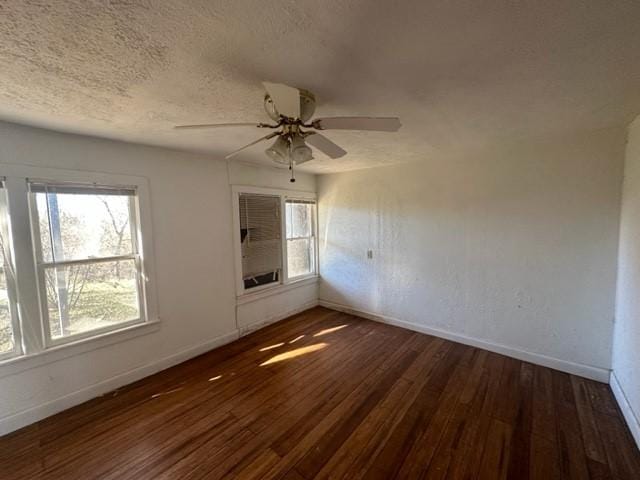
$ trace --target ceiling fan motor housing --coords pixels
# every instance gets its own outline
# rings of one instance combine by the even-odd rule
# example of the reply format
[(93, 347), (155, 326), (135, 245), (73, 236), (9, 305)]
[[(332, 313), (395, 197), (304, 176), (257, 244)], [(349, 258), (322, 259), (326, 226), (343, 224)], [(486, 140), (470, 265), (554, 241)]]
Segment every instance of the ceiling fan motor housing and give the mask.
[[(315, 96), (310, 92), (303, 89), (299, 89), (300, 95), (300, 120), (304, 123), (308, 122), (312, 117), (315, 111), (316, 105)], [(267, 93), (264, 98), (264, 107), (266, 112), (271, 119), (276, 122), (280, 121), (281, 117), (270, 95)]]

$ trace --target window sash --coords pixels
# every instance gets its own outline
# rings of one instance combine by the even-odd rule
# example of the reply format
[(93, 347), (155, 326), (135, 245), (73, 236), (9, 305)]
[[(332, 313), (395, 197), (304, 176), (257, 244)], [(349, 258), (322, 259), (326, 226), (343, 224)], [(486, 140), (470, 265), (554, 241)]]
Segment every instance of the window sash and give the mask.
[[(142, 261), (139, 251), (139, 239), (140, 229), (137, 205), (137, 188), (129, 187), (111, 187), (102, 185), (74, 183), (52, 183), (27, 179), (29, 190), (28, 200), (31, 222), (31, 230), (37, 274), (37, 286), (40, 311), (40, 319), (43, 347), (48, 348), (66, 344), (120, 330), (130, 326), (147, 322), (146, 304), (145, 278)], [(53, 338), (50, 330), (49, 306), (47, 297), (46, 270), (50, 268), (61, 267), (72, 265), (88, 265), (102, 263), (120, 260), (134, 260), (137, 292), (139, 317), (133, 320), (114, 324), (80, 333)], [(45, 262), (43, 258), (39, 220), (36, 198), (36, 193), (51, 193), (95, 195), (108, 195), (129, 196), (129, 227), (131, 231), (132, 253), (122, 255), (64, 260), (56, 260), (54, 255), (53, 261)]]
[[(315, 220), (316, 202), (313, 200), (307, 200), (288, 199), (284, 202), (285, 216), (285, 224), (286, 240), (292, 240), (298, 238), (309, 238), (315, 235)], [(288, 209), (286, 208), (290, 205), (311, 205), (310, 214), (308, 219), (307, 217), (309, 235), (305, 235), (297, 236), (289, 236), (288, 233), (291, 230), (292, 234), (294, 229), (292, 224), (290, 229), (287, 220), (289, 216), (287, 213)]]
[[(38, 287), (41, 304), (41, 311), (42, 327), (44, 335), (44, 343), (46, 348), (72, 343), (81, 340), (102, 335), (106, 333), (123, 329), (135, 325), (146, 322), (145, 309), (144, 282), (144, 276), (141, 272), (141, 260), (139, 255), (128, 255), (119, 257), (111, 257), (107, 259), (92, 259), (88, 261), (77, 262), (73, 261), (67, 262), (60, 262), (56, 264), (42, 264), (38, 265)], [(85, 265), (98, 264), (116, 260), (124, 260), (134, 260), (135, 268), (135, 283), (137, 292), (139, 317), (134, 319), (99, 328), (92, 329), (87, 331), (54, 338), (51, 333), (51, 327), (49, 315), (49, 305), (46, 292), (46, 269), (79, 264)]]
[(300, 204), (305, 204), (316, 205), (316, 200), (312, 199), (301, 199), (287, 198), (285, 203)]
[[(311, 236), (307, 237), (299, 237), (287, 239), (286, 243), (287, 249), (287, 280), (297, 280), (315, 275), (317, 271), (316, 267), (317, 263), (316, 254), (316, 247), (315, 236)], [(309, 271), (298, 275), (289, 275), (288, 262), (289, 242), (295, 242), (300, 240), (307, 240), (309, 243), (309, 247), (306, 253), (309, 255), (310, 267), (311, 267)]]
[(137, 194), (137, 187), (133, 186), (115, 186), (92, 184), (86, 184), (70, 182), (49, 182), (45, 180), (31, 179), (27, 179), (30, 193), (48, 193), (71, 194), (84, 194), (128, 196), (135, 197)]
[(128, 254), (112, 256), (99, 257), (95, 257), (71, 260), (65, 260), (49, 262), (39, 262), (37, 267), (48, 268), (63, 266), (76, 265), (93, 264), (117, 261), (122, 260), (138, 259), (138, 253), (133, 254)]
[[(129, 254), (136, 254), (138, 250), (138, 231), (139, 227), (137, 213), (137, 189), (132, 189), (121, 187), (110, 188), (105, 186), (97, 187), (93, 184), (89, 185), (83, 190), (79, 184), (73, 184), (72, 188), (67, 185), (58, 188), (56, 184), (48, 184), (40, 182), (36, 184), (28, 183), (29, 191), (29, 202), (30, 218), (36, 220), (31, 223), (31, 230), (34, 237), (34, 250), (36, 254), (36, 261), (42, 263), (45, 258), (39, 221), (40, 217), (37, 199), (37, 194), (45, 194), (45, 201), (47, 204), (46, 223), (48, 227), (47, 232), (50, 244), (47, 257), (51, 257), (50, 263), (57, 263), (72, 260), (103, 258), (102, 256), (97, 256), (63, 259), (58, 260), (53, 235), (51, 229), (52, 225), (49, 200), (46, 196), (50, 194), (78, 194), (87, 196), (92, 195), (100, 196), (108, 195), (125, 197), (127, 201), (129, 220), (128, 225), (131, 243), (131, 249)], [(64, 233), (61, 229), (60, 236)], [(62, 255), (67, 257), (63, 251)]]
[(286, 240), (288, 241), (304, 239), (311, 239), (315, 238), (315, 235), (311, 234), (313, 235), (304, 236), (292, 237), (287, 237)]
[[(308, 219), (310, 226), (309, 231), (309, 235), (305, 236), (286, 237), (283, 247), (285, 251), (286, 264), (288, 265), (289, 255), (289, 241), (302, 240), (309, 240), (309, 252), (311, 264), (311, 268), (310, 272), (295, 276), (291, 276), (287, 267), (286, 276), (286, 281), (299, 280), (317, 275), (317, 264), (318, 266), (317, 252), (316, 231), (317, 227), (316, 223), (317, 219), (317, 203), (315, 199), (299, 199), (288, 197), (283, 202), (283, 208), (286, 213), (286, 205), (291, 204), (312, 205), (310, 214), (311, 218)], [(285, 216), (285, 233), (286, 231), (286, 214)]]

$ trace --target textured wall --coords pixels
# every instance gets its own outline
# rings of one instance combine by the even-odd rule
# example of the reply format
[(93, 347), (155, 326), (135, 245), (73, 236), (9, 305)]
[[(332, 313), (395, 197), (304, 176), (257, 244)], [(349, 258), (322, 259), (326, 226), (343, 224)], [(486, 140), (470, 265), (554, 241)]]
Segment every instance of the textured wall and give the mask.
[[(625, 414), (638, 443), (640, 446), (640, 269), (640, 116), (630, 126), (626, 153), (618, 265), (618, 286), (613, 356), (613, 368), (615, 377), (630, 408)], [(619, 399), (624, 405), (624, 397)]]
[[(619, 129), (593, 132), (544, 142), (523, 142), (462, 158), (428, 158), (418, 163), (321, 176), (318, 180), (320, 227), (321, 288), (320, 299), (427, 327), (599, 369), (604, 376), (610, 368), (619, 208), (623, 159), (624, 131)], [(373, 259), (367, 260), (366, 249), (373, 249)]]

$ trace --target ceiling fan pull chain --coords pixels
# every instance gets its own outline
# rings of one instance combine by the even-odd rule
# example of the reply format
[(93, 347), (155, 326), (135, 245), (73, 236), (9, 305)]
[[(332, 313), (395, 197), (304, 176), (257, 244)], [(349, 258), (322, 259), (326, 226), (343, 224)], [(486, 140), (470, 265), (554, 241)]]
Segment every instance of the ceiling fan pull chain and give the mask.
[(289, 168), (291, 172), (291, 177), (290, 182), (293, 183), (296, 181), (294, 177), (294, 170), (293, 166), (294, 164), (292, 159), (290, 159), (290, 164)]

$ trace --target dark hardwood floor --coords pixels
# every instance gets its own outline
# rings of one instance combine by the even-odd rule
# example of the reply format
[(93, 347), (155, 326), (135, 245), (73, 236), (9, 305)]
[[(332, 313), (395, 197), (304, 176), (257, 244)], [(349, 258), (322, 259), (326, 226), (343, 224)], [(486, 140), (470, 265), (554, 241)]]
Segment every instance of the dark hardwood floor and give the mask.
[(209, 353), (1, 438), (0, 443), (0, 479), (219, 479), (404, 478), (509, 479), (640, 479), (640, 457), (607, 385), (451, 342), (318, 307), (266, 328)]

